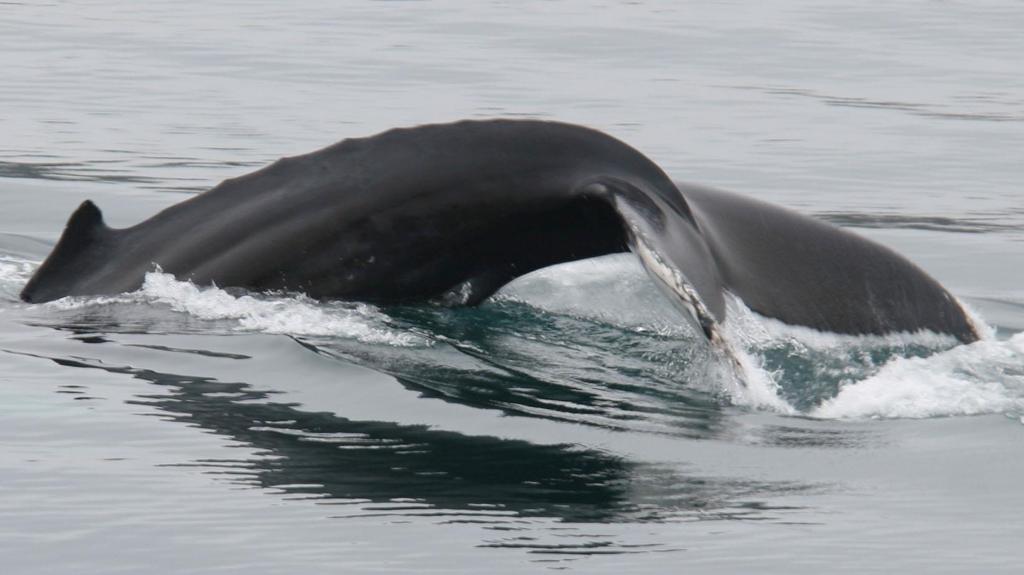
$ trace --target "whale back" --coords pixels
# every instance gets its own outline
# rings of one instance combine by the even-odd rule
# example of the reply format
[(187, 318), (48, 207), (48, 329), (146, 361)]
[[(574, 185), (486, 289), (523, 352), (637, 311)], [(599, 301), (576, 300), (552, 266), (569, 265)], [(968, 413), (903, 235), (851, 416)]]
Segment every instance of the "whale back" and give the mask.
[[(463, 303), (478, 303), (510, 280), (541, 267), (626, 250), (640, 236), (679, 271), (685, 268), (719, 315), (724, 311), (720, 282), (684, 198), (661, 169), (635, 149), (599, 131), (555, 122), (494, 120), (395, 129), (367, 138), (350, 139), (311, 153), (280, 160), (261, 170), (225, 181), (211, 190), (168, 208), (130, 229), (107, 229), (91, 202), (75, 214), (53, 253), (21, 294), (26, 301), (41, 302), (69, 295), (116, 293), (141, 287), (145, 274), (156, 268), (197, 284), (297, 291), (316, 297), (398, 303), (460, 296)], [(90, 219), (99, 220), (94, 230), (83, 231)]]
[(22, 292), (24, 301), (43, 302), (70, 295), (112, 294), (137, 289), (154, 267), (196, 284), (303, 292), (313, 297), (395, 303), (434, 300), (473, 306), (516, 277), (546, 266), (626, 250), (633, 250), (654, 280), (710, 338), (725, 316), (724, 289), (734, 292), (754, 311), (787, 323), (843, 333), (863, 334), (928, 329), (970, 341), (978, 336), (955, 299), (923, 271), (890, 250), (838, 228), (762, 202), (694, 186), (677, 187), (653, 161), (621, 141), (592, 129), (554, 122), (495, 120), (469, 121), (392, 130), (367, 138), (351, 139), (308, 154), (283, 159), (253, 173), (231, 179), (125, 230), (111, 230), (93, 204), (87, 201), (72, 215), (60, 240)]

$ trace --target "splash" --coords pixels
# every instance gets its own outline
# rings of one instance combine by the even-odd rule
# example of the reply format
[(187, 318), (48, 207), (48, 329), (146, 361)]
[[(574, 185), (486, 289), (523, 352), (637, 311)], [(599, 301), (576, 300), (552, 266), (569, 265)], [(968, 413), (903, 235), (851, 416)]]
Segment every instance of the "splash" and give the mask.
[(749, 376), (757, 377), (758, 370), (777, 383), (778, 392), (801, 412), (814, 417), (832, 419), (897, 418), (919, 418), (1016, 412), (1024, 410), (1024, 333), (1003, 341), (994, 339), (993, 331), (976, 312), (968, 310), (972, 320), (980, 329), (983, 340), (963, 346), (952, 336), (925, 331), (884, 335), (856, 336), (830, 333), (789, 325), (756, 315), (734, 298), (730, 300), (730, 334), (758, 362)]
[(1018, 333), (1006, 341), (985, 340), (951, 349), (929, 357), (895, 358), (882, 367), (876, 374), (864, 380), (844, 386), (837, 395), (810, 412), (812, 416), (824, 418), (912, 418), (1018, 412), (1024, 410), (1024, 333)]
[(205, 320), (234, 322), (234, 330), (243, 331), (306, 336), (327, 336), (355, 339), (365, 343), (398, 346), (426, 345), (427, 341), (421, 337), (389, 327), (387, 316), (369, 305), (340, 302), (319, 302), (303, 295), (277, 295), (273, 296), (235, 295), (216, 287), (200, 287), (190, 282), (177, 280), (172, 275), (158, 272), (149, 272), (142, 287), (138, 292), (111, 297), (67, 298), (44, 304), (59, 309), (76, 309), (100, 305), (147, 303), (165, 305), (174, 311)]
[(29, 278), (36, 266), (32, 262), (9, 256), (0, 256), (0, 298), (12, 301), (19, 301), (19, 294), (22, 288)]
[[(766, 370), (760, 357), (734, 344), (731, 347), (731, 360), (736, 362), (735, 371), (722, 374), (720, 381), (733, 404), (762, 409), (768, 409), (779, 413), (793, 415), (798, 411), (779, 394), (782, 388), (777, 374)], [(728, 342), (737, 340), (728, 331), (724, 337)]]

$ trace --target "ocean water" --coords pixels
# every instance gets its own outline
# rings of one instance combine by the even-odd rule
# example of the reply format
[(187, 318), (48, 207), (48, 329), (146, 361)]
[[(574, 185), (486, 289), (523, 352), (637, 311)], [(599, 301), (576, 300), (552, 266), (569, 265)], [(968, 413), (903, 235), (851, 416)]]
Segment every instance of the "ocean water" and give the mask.
[[(583, 573), (1019, 573), (1024, 555), (1024, 160), (1024, 5), (1011, 0), (863, 2), (367, 2), (315, 0), (37, 1), (0, 3), (0, 549), (4, 573), (533, 573), (559, 570)], [(628, 254), (560, 266), (520, 279), (478, 308), (386, 307), (198, 287), (154, 271), (138, 293), (25, 305), (16, 297), (78, 203), (93, 198), (113, 226), (130, 226), (171, 204), (282, 157), (400, 125), (490, 116), (559, 119), (603, 129), (644, 151), (675, 178), (748, 194), (832, 221), (901, 251), (946, 284), (987, 328), (984, 340), (966, 347), (936, 333), (851, 338), (785, 326), (730, 302), (728, 336), (742, 352), (746, 387), (706, 349)]]

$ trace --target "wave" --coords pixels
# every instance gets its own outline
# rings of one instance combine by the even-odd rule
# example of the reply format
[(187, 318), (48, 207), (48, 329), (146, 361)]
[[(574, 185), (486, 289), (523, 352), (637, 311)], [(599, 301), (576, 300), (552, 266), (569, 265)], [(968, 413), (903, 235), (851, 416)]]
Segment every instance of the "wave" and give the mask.
[(301, 294), (233, 294), (214, 286), (201, 288), (190, 282), (177, 280), (172, 275), (155, 271), (146, 274), (143, 286), (136, 292), (115, 296), (85, 297), (67, 297), (41, 305), (56, 310), (73, 310), (103, 306), (143, 304), (157, 304), (198, 319), (227, 322), (232, 331), (256, 332), (300, 336), (323, 336), (354, 339), (364, 343), (397, 346), (429, 345), (429, 339), (390, 327), (388, 316), (369, 304), (342, 302), (320, 302)]
[(872, 377), (845, 385), (835, 397), (826, 400), (810, 412), (810, 416), (826, 418), (920, 418), (997, 413), (1018, 413), (1024, 410), (1024, 333), (1018, 333), (1006, 341), (986, 340), (944, 351), (929, 357), (897, 357), (888, 362)]
[(20, 301), (19, 294), (23, 286), (27, 282), (37, 265), (30, 261), (19, 258), (4, 255), (0, 255), (0, 296), (3, 300), (14, 301)]
[[(920, 418), (1024, 411), (1024, 332), (997, 341), (990, 330), (982, 341), (963, 346), (950, 336), (926, 332), (871, 336), (853, 336), (825, 333), (764, 318), (750, 311), (738, 299), (730, 298), (724, 335), (734, 352), (730, 359), (700, 345), (704, 341), (650, 283), (641, 268), (629, 258), (605, 258), (561, 266), (530, 275), (499, 293), (499, 301), (522, 303), (542, 314), (598, 321), (617, 327), (625, 342), (595, 336), (592, 322), (569, 323), (569, 333), (551, 334), (556, 339), (565, 337), (604, 354), (609, 346), (648, 350), (647, 368), (660, 371), (636, 376), (674, 380), (681, 386), (722, 397), (732, 405), (825, 419)], [(396, 349), (431, 347), (448, 339), (408, 321), (398, 321), (380, 309), (367, 304), (316, 301), (299, 294), (251, 294), (195, 285), (160, 272), (151, 272), (138, 292), (116, 296), (66, 298), (40, 306), (57, 313), (76, 310), (160, 308), (209, 322), (205, 329), (337, 338)], [(12, 302), (37, 265), (31, 261), (0, 255), (0, 297)], [(571, 369), (565, 366), (546, 366), (561, 372)], [(526, 314), (520, 321), (534, 321)]]
[(975, 311), (967, 310), (972, 319), (981, 329), (983, 340), (962, 346), (951, 336), (929, 332), (858, 336), (828, 333), (786, 324), (756, 315), (734, 298), (730, 303), (731, 326), (730, 336), (743, 342), (743, 347), (756, 357), (779, 385), (780, 393), (804, 415), (824, 419), (922, 418), (1024, 412), (1024, 333), (1019, 333), (1006, 340), (995, 340), (994, 332)]
[[(953, 336), (926, 331), (880, 335), (844, 335), (795, 326), (756, 314), (735, 297), (728, 297), (724, 336), (735, 352), (739, 372), (728, 369), (728, 362), (706, 354), (696, 358), (710, 364), (682, 371), (689, 386), (711, 379), (733, 405), (829, 419), (879, 418), (915, 418), (1009, 412), (1024, 408), (1024, 380), (1020, 375), (1019, 335), (1009, 341), (995, 341), (994, 332), (974, 310), (967, 311), (982, 333), (983, 341), (963, 347)], [(629, 327), (640, 333), (647, 331), (687, 340), (688, 345), (699, 345), (700, 338), (651, 284), (633, 258), (614, 256), (549, 268), (530, 275), (503, 292), (503, 296), (533, 305), (545, 311), (598, 319)]]

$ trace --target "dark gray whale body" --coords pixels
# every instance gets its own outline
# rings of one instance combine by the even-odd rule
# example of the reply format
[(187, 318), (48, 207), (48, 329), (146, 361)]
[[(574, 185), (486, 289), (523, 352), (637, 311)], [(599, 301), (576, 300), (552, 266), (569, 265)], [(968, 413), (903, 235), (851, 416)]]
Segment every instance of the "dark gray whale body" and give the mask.
[(346, 140), (310, 154), (280, 160), (262, 170), (232, 179), (127, 229), (107, 228), (97, 207), (87, 200), (71, 217), (55, 249), (24, 288), (21, 297), (26, 302), (44, 302), (71, 295), (113, 294), (139, 289), (146, 273), (159, 266), (163, 271), (199, 284), (304, 292), (315, 298), (336, 298), (387, 303), (433, 299), (473, 306), (519, 275), (554, 264), (631, 249), (654, 278), (712, 340), (725, 314), (724, 290), (731, 291), (756, 312), (788, 323), (838, 333), (869, 334), (925, 330), (952, 335), (964, 342), (976, 341), (978, 334), (957, 301), (930, 276), (891, 250), (828, 224), (756, 200), (699, 187), (674, 184), (654, 163), (626, 144), (592, 129), (554, 122), (493, 120), (394, 129), (368, 138)]

